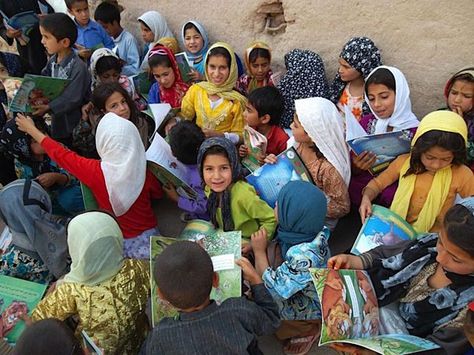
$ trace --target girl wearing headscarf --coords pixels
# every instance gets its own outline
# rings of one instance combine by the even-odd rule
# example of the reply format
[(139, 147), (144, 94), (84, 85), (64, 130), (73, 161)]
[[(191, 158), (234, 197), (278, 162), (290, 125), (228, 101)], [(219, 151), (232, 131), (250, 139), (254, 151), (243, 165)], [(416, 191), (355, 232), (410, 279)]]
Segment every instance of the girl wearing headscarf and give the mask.
[(67, 227), (67, 242), (72, 260), (71, 269), (58, 284), (55, 289), (42, 300), (33, 311), (32, 316), (33, 321), (49, 318), (64, 320), (72, 316), (77, 316), (79, 322), (76, 334), (83, 330), (92, 338), (96, 340), (107, 354), (137, 354), (148, 330), (145, 312), (146, 303), (149, 295), (149, 264), (143, 261), (123, 258), (123, 236), (118, 224), (109, 214), (102, 212), (87, 212), (72, 218)]
[(68, 219), (52, 216), (52, 205), (48, 194), (37, 182), (30, 180), (17, 180), (2, 188), (0, 192), (0, 217), (8, 227), (12, 235), (11, 245), (3, 253), (0, 258), (0, 274), (40, 283), (47, 283), (63, 276), (69, 269), (68, 253), (66, 239), (66, 232), (65, 225)]
[(172, 53), (177, 53), (179, 50), (178, 42), (169, 28), (164, 16), (157, 11), (147, 11), (138, 18), (140, 25), (143, 40), (147, 45), (145, 53), (140, 68), (143, 72), (148, 69), (148, 59), (150, 50), (154, 47), (155, 44), (159, 43), (171, 49)]
[(237, 67), (236, 58), (232, 49), (227, 43), (219, 42), (211, 46), (206, 56), (206, 80), (193, 85), (189, 89), (182, 101), (181, 110), (181, 115), (186, 119), (191, 120), (195, 120), (196, 124), (201, 128), (207, 137), (218, 136), (224, 136), (236, 144), (241, 140), (244, 124), (243, 114), (246, 98), (233, 89), (237, 79)]
[(145, 151), (137, 129), (132, 122), (121, 118), (113, 113), (108, 113), (100, 120), (96, 133), (96, 147), (101, 160), (84, 158), (65, 148), (51, 138), (46, 136), (35, 127), (32, 119), (19, 114), (16, 120), (19, 129), (27, 133), (43, 147), (47, 154), (63, 168), (72, 174), (91, 190), (100, 208), (110, 212), (116, 216), (125, 239), (124, 244), (124, 255), (128, 257), (149, 258), (149, 237), (157, 233), (155, 216), (151, 204), (152, 199), (161, 198), (163, 193), (159, 182), (147, 168), (146, 163)]
[(205, 79), (205, 56), (209, 48), (209, 41), (207, 32), (200, 22), (192, 20), (184, 24), (181, 31), (181, 38), (187, 57), (195, 72), (190, 74), (194, 82), (195, 81), (199, 81)]
[(392, 203), (390, 209), (405, 219), (419, 233), (440, 231), (442, 221), (447, 210), (453, 205), (457, 195), (466, 197), (474, 195), (474, 176), (471, 170), (463, 164), (466, 158), (467, 128), (463, 119), (456, 113), (449, 111), (436, 111), (429, 114), (422, 119), (411, 144), (411, 152), (398, 157), (378, 176), (371, 180), (363, 192), (362, 201), (359, 211), (363, 223), (372, 210), (372, 201), (388, 186), (398, 181), (398, 187)]
[(279, 194), (275, 210), (278, 224), (276, 238), (280, 246), (284, 262), (274, 270), (269, 266), (267, 255), (267, 240), (263, 234), (258, 232), (252, 236), (252, 248), (254, 252), (256, 269), (262, 277), (264, 284), (279, 307), (280, 317), (283, 321), (276, 335), (281, 339), (288, 339), (285, 346), (285, 350), (298, 347), (300, 351), (293, 353), (304, 353), (303, 349), (309, 349), (319, 335), (320, 328), (321, 310), (316, 291), (312, 282), (309, 268), (315, 268), (326, 267), (327, 261), (330, 256), (328, 241), (330, 233), (328, 228), (324, 226), (327, 209), (327, 201), (325, 195), (319, 188), (308, 182), (298, 181), (291, 181), (282, 188)]
[(373, 70), (382, 64), (380, 51), (372, 40), (366, 37), (352, 37), (344, 46), (339, 56), (339, 68), (330, 88), (330, 100), (338, 107), (341, 112), (345, 112), (344, 106), (348, 106), (355, 118), (359, 121), (363, 114), (369, 112), (367, 104), (364, 100), (364, 80)]
[(270, 86), (274, 86), (272, 69), (270, 68), (271, 62), (271, 49), (267, 44), (261, 41), (254, 41), (246, 50), (244, 58), (247, 73), (239, 77), (237, 84), (239, 91), (247, 97), (250, 92), (259, 87)]
[[(394, 67), (380, 66), (370, 73), (366, 80), (365, 87), (365, 100), (368, 102), (371, 113), (364, 115), (359, 122), (367, 134), (379, 134), (394, 131), (405, 130), (406, 137), (411, 140), (413, 137), (419, 124), (418, 119), (411, 110), (410, 91), (405, 77), (401, 71)], [(358, 155), (352, 155), (352, 167), (353, 175), (349, 189), (352, 204), (357, 207), (361, 204), (362, 190), (373, 177), (369, 170), (376, 160), (376, 156), (371, 152), (363, 152)], [(377, 203), (384, 206), (389, 207), (392, 202), (397, 186), (396, 182), (384, 190), (377, 199)]]
[(240, 230), (247, 243), (251, 235), (258, 230), (264, 228), (269, 238), (273, 236), (276, 225), (275, 217), (272, 210), (256, 193), (255, 189), (250, 185), (242, 180), (241, 169), (237, 151), (235, 145), (227, 139), (222, 137), (214, 137), (205, 140), (200, 147), (198, 155), (198, 164), (200, 173), (205, 185), (205, 193), (208, 198), (207, 208), (212, 222), (216, 228), (226, 231)]
[(298, 99), (314, 97), (328, 97), (328, 85), (325, 72), (324, 63), (318, 54), (309, 50), (294, 49), (285, 55), (285, 64), (287, 71), (277, 86), (284, 98), (284, 111), (282, 116), (280, 125), (285, 128), (289, 128), (291, 122), (292, 122), (295, 111), (295, 100)]
[(182, 79), (176, 60), (170, 49), (162, 45), (158, 44), (150, 50), (148, 60), (150, 72), (155, 78), (156, 82), (151, 87), (149, 92), (148, 101), (150, 104), (155, 103), (166, 103), (170, 104), (172, 108), (180, 108), (181, 106), (182, 99), (189, 87)]
[(311, 175), (314, 182), (326, 195), (328, 202), (326, 225), (333, 231), (338, 220), (349, 212), (350, 206), (348, 187), (351, 172), (349, 154), (344, 135), (343, 119), (335, 105), (325, 98), (308, 98), (295, 100), (296, 113), (291, 127), (297, 151)]

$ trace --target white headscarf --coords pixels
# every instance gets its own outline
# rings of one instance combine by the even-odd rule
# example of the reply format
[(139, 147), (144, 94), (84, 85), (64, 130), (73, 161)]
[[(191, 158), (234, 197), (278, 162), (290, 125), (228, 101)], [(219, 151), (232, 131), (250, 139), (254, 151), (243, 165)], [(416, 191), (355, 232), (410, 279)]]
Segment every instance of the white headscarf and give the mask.
[(367, 76), (366, 81), (380, 68), (384, 68), (390, 71), (394, 77), (395, 81), (395, 102), (394, 111), (390, 117), (386, 119), (382, 119), (375, 114), (365, 93), (365, 100), (368, 104), (370, 109), (377, 120), (374, 134), (386, 133), (388, 126), (392, 126), (394, 131), (397, 131), (410, 128), (418, 127), (419, 121), (412, 111), (410, 97), (410, 90), (406, 78), (400, 70), (394, 67), (386, 66), (380, 66), (375, 69)]
[(313, 98), (299, 99), (295, 101), (296, 114), (304, 129), (324, 156), (335, 168), (344, 180), (348, 187), (351, 175), (349, 152), (344, 136), (344, 128), (343, 119), (336, 107), (332, 102), (324, 98), (318, 97)]
[(119, 57), (113, 51), (113, 50), (106, 48), (99, 48), (93, 52), (90, 58), (90, 71), (92, 78), (91, 86), (91, 90), (95, 90), (93, 89), (98, 85), (99, 81), (100, 81), (99, 76), (96, 71), (96, 67), (97, 63), (100, 59), (104, 57), (111, 56), (117, 59), (119, 59)]
[(72, 262), (70, 272), (64, 276), (64, 282), (73, 282), (93, 286), (113, 278), (121, 269), (123, 262), (123, 236), (118, 224), (111, 216), (105, 213), (96, 211), (81, 214), (73, 218), (68, 225), (68, 245)]
[(144, 186), (146, 174), (146, 160), (144, 147), (138, 131), (135, 125), (131, 122), (113, 113), (107, 113), (100, 121), (96, 133), (96, 145), (97, 151), (101, 159), (101, 168), (103, 172), (110, 202), (115, 215), (120, 216), (126, 213), (139, 196)]

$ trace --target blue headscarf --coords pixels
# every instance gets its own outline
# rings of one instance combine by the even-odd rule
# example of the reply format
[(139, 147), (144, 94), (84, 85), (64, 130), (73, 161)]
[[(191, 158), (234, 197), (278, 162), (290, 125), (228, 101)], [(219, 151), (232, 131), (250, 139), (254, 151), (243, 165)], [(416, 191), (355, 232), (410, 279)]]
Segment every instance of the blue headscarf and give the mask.
[(203, 26), (198, 21), (192, 20), (186, 22), (182, 27), (181, 34), (181, 38), (184, 48), (186, 48), (184, 44), (185, 32), (185, 26), (190, 23), (195, 26), (198, 31), (202, 37), (203, 41), (203, 46), (200, 51), (194, 54), (186, 50), (186, 53), (188, 58), (192, 64), (194, 69), (196, 69), (201, 75), (205, 76), (205, 56), (208, 50), (209, 46), (209, 41), (207, 32)]
[(279, 194), (277, 202), (278, 216), (278, 220), (277, 239), (281, 247), (282, 255), (284, 258), (290, 246), (313, 241), (317, 235), (323, 228), (327, 210), (327, 200), (323, 192), (317, 187), (309, 182), (299, 181), (291, 181), (282, 188)]

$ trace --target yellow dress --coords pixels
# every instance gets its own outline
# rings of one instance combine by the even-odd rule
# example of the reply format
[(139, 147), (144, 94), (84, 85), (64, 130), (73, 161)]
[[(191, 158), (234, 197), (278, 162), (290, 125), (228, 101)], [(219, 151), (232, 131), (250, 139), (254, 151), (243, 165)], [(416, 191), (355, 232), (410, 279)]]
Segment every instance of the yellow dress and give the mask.
[(196, 124), (203, 129), (210, 129), (222, 133), (228, 132), (237, 134), (242, 137), (244, 124), (243, 113), (243, 105), (238, 101), (231, 101), (223, 98), (221, 103), (212, 110), (207, 92), (203, 88), (198, 85), (194, 84), (188, 90), (182, 101), (181, 110), (181, 114), (185, 119), (190, 120), (196, 119)]
[(137, 354), (148, 330), (148, 325), (145, 310), (150, 288), (149, 271), (149, 264), (143, 261), (126, 259), (120, 271), (111, 279), (96, 286), (91, 286), (70, 282), (61, 283), (52, 293), (48, 295), (37, 305), (32, 314), (33, 321), (49, 318), (64, 320), (72, 315), (78, 315), (79, 319), (77, 334), (84, 329), (92, 338), (98, 342), (99, 347), (103, 348), (106, 354)]

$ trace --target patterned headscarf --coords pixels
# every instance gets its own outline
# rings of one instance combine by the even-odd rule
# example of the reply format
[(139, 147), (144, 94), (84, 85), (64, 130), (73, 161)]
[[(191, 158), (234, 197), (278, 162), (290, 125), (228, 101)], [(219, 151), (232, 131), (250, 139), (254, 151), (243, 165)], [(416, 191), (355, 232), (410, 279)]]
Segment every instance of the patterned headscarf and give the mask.
[[(361, 73), (364, 79), (376, 68), (382, 64), (380, 51), (372, 40), (366, 37), (352, 37), (344, 46), (339, 57), (347, 61), (349, 65)], [(342, 80), (338, 71), (330, 87), (330, 100), (335, 104), (337, 104), (344, 89), (347, 83)], [(366, 103), (364, 106), (364, 114), (369, 112), (367, 104)]]
[[(268, 51), (270, 55), (270, 64), (271, 62), (271, 49), (265, 42), (259, 41), (253, 41), (250, 45), (246, 50), (244, 60), (247, 71), (247, 74), (250, 79), (248, 84), (247, 91), (249, 93), (258, 87), (257, 85), (257, 81), (252, 75), (250, 59), (250, 55), (253, 50), (259, 48), (264, 49)], [(272, 74), (270, 69), (265, 79), (264, 78), (263, 86), (267, 86)]]
[[(205, 140), (201, 146), (198, 153), (197, 162), (202, 180), (203, 178), (203, 161), (205, 153), (212, 147), (217, 146), (221, 147), (226, 151), (232, 172), (232, 183), (234, 183), (241, 178), (241, 167), (239, 161), (238, 154), (235, 145), (228, 139), (221, 137), (213, 137)], [(221, 208), (224, 231), (232, 231), (234, 228), (231, 212), (231, 203), (230, 186), (222, 193)], [(219, 206), (219, 198), (218, 194), (211, 191), (211, 192), (208, 198), (208, 210), (211, 220), (215, 227), (218, 227), (217, 217), (217, 210)]]
[(92, 76), (91, 89), (92, 90), (94, 90), (96, 86), (100, 83), (100, 79), (98, 74), (96, 71), (96, 67), (98, 62), (101, 58), (110, 56), (119, 59), (119, 58), (111, 49), (105, 48), (99, 48), (92, 53), (90, 60), (90, 72)]
[(314, 97), (322, 97), (326, 98), (328, 95), (328, 85), (325, 73), (324, 63), (318, 54), (309, 50), (293, 49), (285, 55), (285, 64), (287, 71), (277, 86), (281, 93), (284, 99), (284, 111), (282, 116), (280, 125), (285, 128), (289, 128), (295, 112), (294, 100), (303, 98)]
[(189, 87), (182, 79), (175, 57), (170, 49), (162, 45), (158, 44), (150, 50), (148, 59), (152, 58), (155, 55), (164, 56), (168, 57), (168, 58), (171, 63), (171, 68), (173, 71), (175, 78), (173, 85), (169, 88), (164, 88), (161, 84), (159, 87), (160, 102), (165, 103), (169, 103), (173, 109), (174, 108), (181, 107), (181, 101)]
[(21, 62), (21, 60), (19, 56), (15, 54), (6, 52), (0, 52), (0, 62), (4, 65), (8, 72), (9, 76), (16, 77), (23, 77), (24, 73), (24, 68)]
[(203, 40), (203, 46), (200, 51), (194, 54), (186, 50), (187, 57), (191, 61), (193, 68), (197, 70), (201, 75), (205, 75), (205, 56), (209, 48), (209, 41), (207, 32), (200, 22), (194, 20), (190, 20), (185, 23), (184, 24), (181, 31), (181, 39), (183, 44), (183, 48), (186, 48), (184, 44), (185, 33), (185, 29), (186, 25), (190, 23), (196, 27), (201, 36)]

